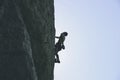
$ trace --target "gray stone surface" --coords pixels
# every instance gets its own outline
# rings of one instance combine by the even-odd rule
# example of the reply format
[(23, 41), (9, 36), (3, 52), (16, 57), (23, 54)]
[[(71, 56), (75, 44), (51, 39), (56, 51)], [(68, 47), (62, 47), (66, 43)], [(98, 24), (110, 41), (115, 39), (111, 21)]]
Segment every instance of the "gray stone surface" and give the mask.
[(54, 62), (54, 38), (55, 34), (54, 21), (54, 4), (53, 0), (0, 0), (0, 80), (53, 80)]

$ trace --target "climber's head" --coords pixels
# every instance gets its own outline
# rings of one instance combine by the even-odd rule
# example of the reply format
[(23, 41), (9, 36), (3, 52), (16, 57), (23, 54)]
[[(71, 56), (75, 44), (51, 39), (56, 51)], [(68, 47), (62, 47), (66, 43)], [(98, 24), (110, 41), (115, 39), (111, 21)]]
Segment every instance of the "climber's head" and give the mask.
[(67, 36), (69, 34), (66, 32), (61, 33), (65, 35), (63, 36)]

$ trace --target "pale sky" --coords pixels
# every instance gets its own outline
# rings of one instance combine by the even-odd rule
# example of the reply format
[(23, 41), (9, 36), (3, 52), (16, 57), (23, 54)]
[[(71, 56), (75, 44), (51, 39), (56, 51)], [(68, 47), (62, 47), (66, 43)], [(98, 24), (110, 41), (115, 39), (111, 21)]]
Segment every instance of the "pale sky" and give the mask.
[(120, 1), (118, 0), (54, 0), (55, 2), (55, 19), (56, 35), (59, 36), (61, 32), (66, 31), (70, 34), (66, 37), (65, 45), (66, 49), (60, 52), (59, 52), (61, 63), (59, 64), (55, 64), (55, 70), (54, 75), (55, 79), (53, 80), (120, 80)]

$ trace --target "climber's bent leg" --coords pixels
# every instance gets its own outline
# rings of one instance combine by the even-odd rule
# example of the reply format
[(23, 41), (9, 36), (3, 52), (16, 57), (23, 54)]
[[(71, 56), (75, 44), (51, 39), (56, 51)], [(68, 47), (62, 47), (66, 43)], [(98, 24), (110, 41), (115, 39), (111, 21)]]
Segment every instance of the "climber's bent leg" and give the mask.
[(58, 54), (54, 55), (56, 56), (55, 61), (55, 63), (60, 63), (59, 55)]

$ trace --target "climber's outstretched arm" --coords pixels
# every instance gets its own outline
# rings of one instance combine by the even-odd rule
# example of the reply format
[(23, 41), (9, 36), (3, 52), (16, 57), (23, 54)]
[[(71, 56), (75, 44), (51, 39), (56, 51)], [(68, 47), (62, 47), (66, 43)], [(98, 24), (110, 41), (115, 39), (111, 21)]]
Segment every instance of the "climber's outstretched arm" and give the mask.
[(55, 38), (59, 39), (61, 37), (55, 36)]

